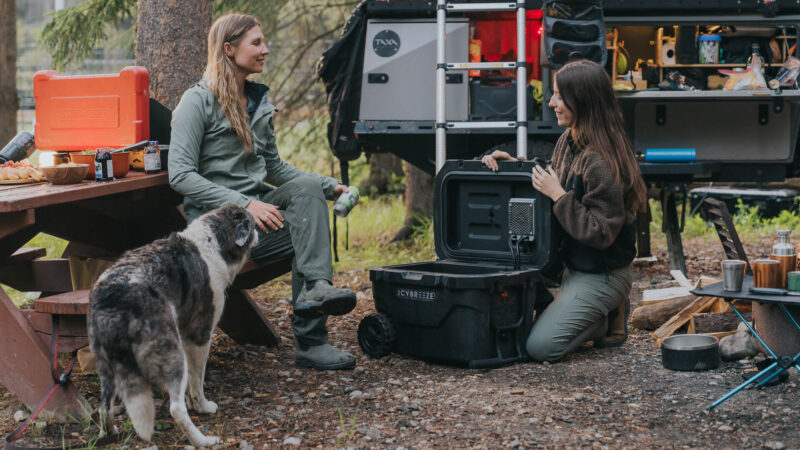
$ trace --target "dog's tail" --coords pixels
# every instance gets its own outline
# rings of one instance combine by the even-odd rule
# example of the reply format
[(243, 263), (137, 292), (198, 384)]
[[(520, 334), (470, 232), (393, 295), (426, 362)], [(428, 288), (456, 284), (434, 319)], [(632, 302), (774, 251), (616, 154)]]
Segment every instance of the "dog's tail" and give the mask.
[(118, 394), (125, 406), (128, 415), (138, 436), (146, 442), (150, 442), (153, 434), (154, 428), (155, 405), (154, 404), (152, 388), (149, 382), (139, 374), (128, 373), (124, 376), (124, 380), (119, 378), (115, 379), (116, 386), (119, 390)]

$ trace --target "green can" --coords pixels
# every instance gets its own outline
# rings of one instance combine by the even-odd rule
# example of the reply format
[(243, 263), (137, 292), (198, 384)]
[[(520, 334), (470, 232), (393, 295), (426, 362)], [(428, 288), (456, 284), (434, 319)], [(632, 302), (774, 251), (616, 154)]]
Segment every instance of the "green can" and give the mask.
[(790, 291), (800, 291), (800, 271), (792, 271), (787, 274), (787, 289)]
[(359, 202), (360, 196), (359, 190), (354, 186), (348, 186), (348, 192), (342, 193), (334, 205), (333, 211), (336, 216), (341, 218), (346, 217), (355, 205)]

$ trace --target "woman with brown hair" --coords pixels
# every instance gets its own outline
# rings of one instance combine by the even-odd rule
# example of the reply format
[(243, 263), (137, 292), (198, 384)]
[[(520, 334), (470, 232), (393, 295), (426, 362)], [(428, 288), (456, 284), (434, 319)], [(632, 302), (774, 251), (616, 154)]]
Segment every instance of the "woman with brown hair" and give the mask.
[[(557, 361), (590, 339), (598, 347), (620, 346), (627, 338), (627, 317), (630, 307), (628, 297), (634, 277), (631, 263), (635, 256), (636, 228), (635, 215), (646, 207), (646, 191), (609, 77), (601, 66), (593, 62), (581, 60), (567, 63), (554, 76), (554, 92), (549, 105), (555, 111), (559, 126), (567, 128), (555, 145), (551, 166), (545, 170), (537, 165), (532, 172), (532, 186), (553, 201), (552, 211), (561, 237), (558, 251), (565, 266), (559, 295), (536, 321), (527, 342), (527, 352), (536, 361)], [(483, 163), (496, 170), (496, 159), (513, 159), (509, 154), (497, 151), (482, 158)]]
[(328, 345), (326, 323), (328, 315), (344, 315), (354, 308), (357, 299), (352, 291), (333, 287), (328, 207), (326, 203), (348, 190), (335, 179), (300, 170), (281, 159), (276, 146), (273, 128), (273, 113), (278, 110), (267, 98), (269, 87), (246, 80), (248, 76), (262, 72), (268, 51), (259, 23), (251, 15), (229, 14), (214, 21), (208, 36), (208, 60), (203, 79), (185, 92), (173, 115), (169, 159), (170, 187), (184, 195), (184, 209), (190, 221), (207, 211), (226, 204), (234, 204), (246, 208), (254, 218), (259, 228), (259, 242), (250, 255), (252, 259), (271, 258), (293, 255), (292, 300), (294, 311), (292, 322), (295, 335), (295, 364), (323, 370), (351, 368), (355, 365), (355, 357)]

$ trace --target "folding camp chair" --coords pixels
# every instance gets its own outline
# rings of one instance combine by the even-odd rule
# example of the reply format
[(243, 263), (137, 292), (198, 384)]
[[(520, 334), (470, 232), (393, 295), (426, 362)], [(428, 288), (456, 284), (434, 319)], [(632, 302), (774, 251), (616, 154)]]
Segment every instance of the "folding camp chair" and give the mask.
[(777, 355), (764, 341), (736, 307), (733, 299), (759, 302), (763, 304), (775, 304), (781, 309), (800, 334), (800, 325), (787, 308), (787, 305), (800, 307), (800, 296), (780, 295), (767, 295), (750, 293), (749, 289), (753, 284), (752, 272), (747, 257), (737, 233), (730, 214), (724, 202), (711, 198), (704, 198), (702, 206), (702, 214), (705, 219), (710, 221), (714, 224), (727, 256), (732, 259), (739, 259), (746, 262), (746, 275), (740, 292), (723, 291), (721, 282), (703, 288), (691, 291), (694, 295), (724, 298), (734, 312), (773, 359), (771, 364), (725, 395), (706, 408), (708, 411), (718, 406), (749, 385), (757, 383), (759, 387), (763, 387), (771, 380), (791, 367), (795, 367), (800, 373), (800, 352), (793, 357)]

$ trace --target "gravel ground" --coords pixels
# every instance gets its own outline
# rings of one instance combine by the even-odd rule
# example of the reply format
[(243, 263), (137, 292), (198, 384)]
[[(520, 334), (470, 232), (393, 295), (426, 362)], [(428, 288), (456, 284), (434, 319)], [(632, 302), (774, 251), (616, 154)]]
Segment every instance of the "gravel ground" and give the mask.
[[(274, 348), (240, 347), (218, 331), (208, 365), (206, 395), (221, 406), (215, 416), (193, 416), (195, 422), (208, 434), (218, 435), (229, 447), (353, 447), (357, 448), (466, 447), (568, 447), (647, 448), (660, 447), (739, 448), (800, 448), (800, 390), (797, 372), (793, 371), (787, 383), (764, 389), (747, 389), (708, 414), (703, 408), (742, 382), (741, 374), (754, 369), (750, 360), (723, 364), (719, 369), (705, 372), (672, 372), (661, 367), (660, 352), (647, 332), (634, 330), (623, 348), (600, 350), (587, 346), (558, 364), (525, 363), (492, 370), (473, 370), (430, 364), (394, 354), (377, 361), (364, 356), (358, 348), (355, 331), (361, 318), (373, 311), (368, 270), (339, 274), (336, 282), (359, 291), (359, 307), (350, 315), (330, 320), (331, 342), (358, 355), (358, 367), (353, 371), (322, 372), (294, 367), (288, 312), (288, 277), (255, 291), (266, 313), (279, 329), (284, 341)], [(685, 240), (690, 279), (702, 274), (718, 276), (718, 260), (723, 256), (718, 242)], [(667, 252), (659, 249), (657, 263), (636, 265), (638, 278), (632, 299), (634, 307), (640, 300), (640, 290), (665, 285), (669, 279)], [(162, 398), (157, 401), (157, 431), (153, 442), (160, 447), (184, 447), (188, 442), (169, 417), (169, 408)], [(48, 424), (44, 429), (28, 432), (28, 444), (60, 443), (61, 437), (84, 436), (96, 430), (83, 431), (79, 425)], [(16, 426), (12, 417), (23, 405), (0, 386), (0, 431), (7, 433)], [(99, 386), (96, 376), (78, 373), (73, 377), (92, 405), (97, 406)], [(746, 247), (751, 259), (768, 251), (771, 239)], [(136, 447), (149, 445), (133, 436), (125, 444)], [(124, 417), (117, 422), (125, 431)]]

